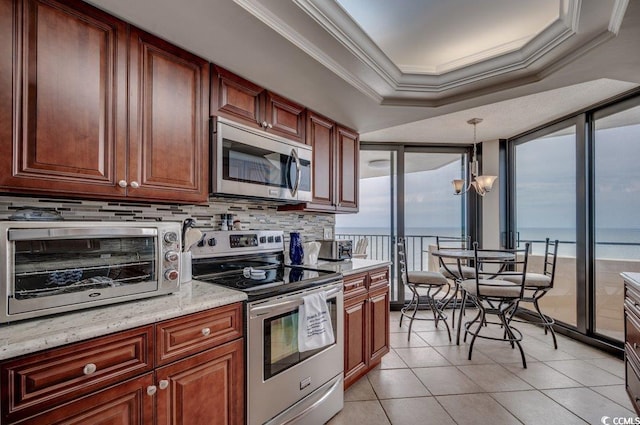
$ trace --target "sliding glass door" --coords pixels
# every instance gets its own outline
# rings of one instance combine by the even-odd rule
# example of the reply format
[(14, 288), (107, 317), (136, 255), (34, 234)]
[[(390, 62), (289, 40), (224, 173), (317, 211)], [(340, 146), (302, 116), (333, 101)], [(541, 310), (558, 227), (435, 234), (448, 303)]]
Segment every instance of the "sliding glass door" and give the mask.
[(624, 104), (598, 112), (594, 116), (594, 171), (593, 175), (595, 240), (594, 288), (595, 332), (619, 340), (624, 340), (624, 329), (623, 312), (624, 290), (620, 272), (640, 272), (640, 106), (630, 107)]
[[(451, 180), (463, 178), (467, 156), (467, 148), (411, 147), (401, 145), (385, 146), (362, 143), (360, 153), (360, 188), (359, 210), (358, 214), (336, 215), (336, 238), (354, 240), (354, 246), (361, 245), (361, 241), (367, 240), (366, 258), (396, 262), (394, 244), (399, 236), (406, 237), (410, 270), (432, 270), (436, 265), (430, 264), (429, 249), (435, 243), (435, 235), (459, 236), (466, 233), (469, 221), (467, 211), (467, 196), (454, 196)], [(392, 305), (402, 305), (405, 300), (405, 292), (392, 267), (391, 297)]]
[(529, 271), (542, 272), (545, 243), (546, 238), (560, 241), (554, 288), (539, 302), (545, 313), (562, 322), (577, 326), (576, 248), (576, 127), (573, 122), (557, 126), (519, 141), (514, 147), (515, 176), (514, 180), (515, 214), (515, 231), (512, 235), (512, 245), (522, 247), (524, 242), (530, 242), (532, 246)]

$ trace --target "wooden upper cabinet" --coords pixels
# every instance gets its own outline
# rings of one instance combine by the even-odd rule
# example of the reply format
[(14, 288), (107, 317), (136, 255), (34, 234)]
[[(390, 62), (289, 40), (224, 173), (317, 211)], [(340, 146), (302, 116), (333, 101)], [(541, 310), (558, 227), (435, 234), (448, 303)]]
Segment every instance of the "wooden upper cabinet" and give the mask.
[(0, 188), (13, 191), (84, 197), (149, 199), (162, 201), (205, 202), (208, 196), (208, 119), (207, 102), (209, 78), (208, 62), (129, 26), (125, 23), (83, 2), (75, 0), (0, 0), (0, 145), (4, 154), (0, 156)]
[(313, 150), (312, 165), (313, 169), (312, 184), (312, 201), (314, 208), (332, 210), (334, 209), (334, 159), (335, 151), (334, 147), (335, 133), (335, 123), (327, 118), (312, 112), (308, 112), (307, 117), (307, 144), (311, 146)]
[(229, 118), (254, 128), (262, 129), (268, 132), (282, 136), (301, 143), (305, 142), (305, 107), (271, 92), (220, 67), (213, 65), (212, 70), (211, 97), (210, 111), (212, 115)]
[(209, 84), (209, 65), (207, 61), (178, 48), (140, 30), (132, 28), (130, 38), (130, 87), (131, 93), (128, 195), (137, 198), (205, 202), (208, 195), (208, 114), (206, 109)]
[(337, 127), (337, 200), (336, 205), (338, 210), (344, 212), (358, 212), (359, 167), (359, 141), (358, 134), (342, 127)]
[[(47, 0), (0, 0), (0, 135), (0, 143), (3, 153), (0, 157), (0, 187), (45, 192), (122, 196), (126, 191), (117, 185), (118, 179), (125, 174), (127, 71), (127, 29), (125, 23), (81, 2), (71, 1), (59, 2)], [(15, 55), (11, 51), (11, 45), (15, 46)]]

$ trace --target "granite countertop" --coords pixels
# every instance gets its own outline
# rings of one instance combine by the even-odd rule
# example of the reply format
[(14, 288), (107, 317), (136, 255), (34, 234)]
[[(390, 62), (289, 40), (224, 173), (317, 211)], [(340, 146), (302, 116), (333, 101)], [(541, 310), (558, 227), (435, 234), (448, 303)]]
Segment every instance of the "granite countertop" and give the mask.
[(364, 272), (369, 270), (386, 266), (392, 264), (388, 261), (364, 259), (355, 259), (335, 262), (331, 261), (319, 260), (317, 264), (313, 265), (304, 265), (305, 268), (312, 268), (322, 270), (337, 272), (346, 275), (354, 274), (360, 272)]
[(624, 272), (620, 274), (623, 278), (637, 286), (640, 287), (640, 273), (634, 272)]
[(83, 310), (0, 325), (0, 360), (8, 359), (13, 357), (113, 333), (229, 304), (245, 301), (247, 298), (245, 293), (209, 283), (194, 280), (188, 283), (181, 284), (181, 290), (177, 293)]

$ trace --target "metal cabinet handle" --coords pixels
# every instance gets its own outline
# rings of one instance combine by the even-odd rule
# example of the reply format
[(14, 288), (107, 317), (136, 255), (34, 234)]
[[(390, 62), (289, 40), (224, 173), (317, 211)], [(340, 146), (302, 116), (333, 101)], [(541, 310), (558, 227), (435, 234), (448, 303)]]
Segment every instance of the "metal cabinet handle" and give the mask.
[(155, 395), (157, 391), (157, 387), (154, 385), (152, 385), (147, 387), (147, 393), (150, 397), (151, 396)]
[(266, 126), (270, 129), (273, 127), (271, 123), (270, 123)]
[(126, 188), (128, 186), (128, 182), (125, 180), (122, 180), (118, 181), (118, 186), (122, 188)]
[(210, 329), (211, 328), (206, 327), (208, 328), (203, 328), (201, 331), (202, 335), (205, 336), (209, 336), (211, 332)]
[(263, 128), (267, 128), (268, 124), (266, 121), (263, 121), (261, 124), (261, 125)]
[(84, 375), (90, 375), (94, 373), (97, 369), (97, 367), (95, 364), (91, 363), (84, 365), (83, 371)]
[(135, 189), (140, 187), (140, 184), (138, 182), (134, 181), (133, 180), (130, 184), (131, 187)]
[(161, 380), (158, 385), (161, 391), (165, 389), (169, 386), (169, 381), (167, 380)]
[(637, 349), (637, 344), (635, 341), (633, 344), (633, 348), (636, 349)]

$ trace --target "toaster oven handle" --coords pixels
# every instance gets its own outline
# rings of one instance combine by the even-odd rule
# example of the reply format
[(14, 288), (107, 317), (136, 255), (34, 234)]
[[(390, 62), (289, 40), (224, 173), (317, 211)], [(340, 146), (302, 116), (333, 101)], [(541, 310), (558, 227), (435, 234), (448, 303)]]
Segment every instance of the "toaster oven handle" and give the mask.
[(154, 228), (119, 228), (115, 227), (95, 228), (75, 228), (70, 227), (66, 228), (51, 228), (29, 229), (8, 229), (8, 239), (12, 241), (43, 240), (66, 239), (80, 239), (88, 237), (98, 238), (131, 237), (156, 236), (159, 232)]
[(291, 193), (292, 196), (296, 196), (298, 191), (299, 186), (301, 181), (301, 166), (299, 157), (297, 152), (295, 148), (291, 150), (291, 155), (293, 159), (292, 163), (293, 162), (295, 162), (296, 166), (296, 177), (295, 184), (292, 188)]

